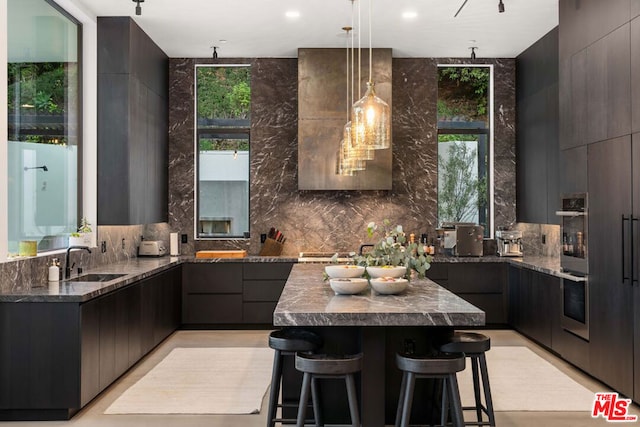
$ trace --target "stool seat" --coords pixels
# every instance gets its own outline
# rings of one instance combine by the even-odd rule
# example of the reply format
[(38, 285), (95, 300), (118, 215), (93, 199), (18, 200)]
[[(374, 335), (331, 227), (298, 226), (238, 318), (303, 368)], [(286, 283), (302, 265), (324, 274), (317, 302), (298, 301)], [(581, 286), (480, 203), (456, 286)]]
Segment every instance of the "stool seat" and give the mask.
[(460, 353), (440, 353), (435, 355), (421, 356), (402, 354), (396, 354), (396, 363), (398, 368), (403, 371), (411, 372), (423, 375), (441, 375), (459, 372), (465, 369), (465, 361), (464, 354)]
[(447, 343), (441, 346), (440, 350), (444, 352), (461, 352), (467, 354), (483, 353), (489, 350), (491, 346), (490, 342), (490, 338), (480, 333), (456, 331)]
[(314, 351), (322, 346), (322, 340), (320, 336), (308, 330), (293, 328), (287, 328), (271, 332), (269, 336), (269, 347), (273, 349), (288, 352), (303, 352)]
[(319, 375), (343, 375), (357, 372), (362, 369), (362, 354), (350, 355), (336, 355), (312, 354), (296, 353), (295, 365), (296, 369), (302, 372), (307, 372)]

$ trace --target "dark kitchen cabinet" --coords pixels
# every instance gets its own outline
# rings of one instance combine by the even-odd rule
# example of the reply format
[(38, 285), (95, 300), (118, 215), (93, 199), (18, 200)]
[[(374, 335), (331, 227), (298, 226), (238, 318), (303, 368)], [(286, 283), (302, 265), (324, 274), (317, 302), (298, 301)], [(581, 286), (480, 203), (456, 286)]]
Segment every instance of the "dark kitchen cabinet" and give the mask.
[[(633, 289), (630, 278), (631, 274), (630, 217), (632, 210), (632, 149), (630, 135), (589, 145), (588, 149), (589, 225), (590, 240), (589, 267), (590, 327), (590, 373), (626, 396), (633, 396), (633, 348), (634, 344), (633, 305)], [(634, 169), (640, 168), (639, 163), (633, 165)]]
[(168, 215), (168, 58), (152, 40), (129, 17), (99, 17), (98, 23), (98, 225), (122, 225), (167, 222)]
[(556, 277), (523, 268), (510, 267), (509, 276), (509, 317), (511, 325), (520, 332), (547, 347), (552, 349), (552, 338), (554, 334), (554, 328), (558, 328), (560, 311), (559, 302), (553, 296), (559, 296), (560, 279)]
[(632, 264), (633, 310), (634, 308), (633, 317), (634, 332), (633, 339), (634, 347), (633, 351), (634, 357), (633, 361), (634, 371), (634, 392), (633, 397), (636, 402), (640, 402), (640, 285), (639, 281), (640, 273), (640, 228), (637, 221), (640, 217), (640, 134), (637, 133), (632, 135), (632, 174), (633, 190), (632, 197), (633, 201), (632, 243), (632, 253), (635, 258), (631, 260)]
[(508, 265), (504, 263), (476, 262), (452, 262), (450, 263), (433, 263), (427, 273), (427, 277), (486, 312), (486, 324), (507, 324), (507, 293)]
[[(640, 17), (639, 17), (630, 22), (631, 56), (631, 94), (632, 132), (640, 132)], [(640, 5), (640, 2), (636, 1), (634, 3)]]
[(517, 222), (558, 224), (555, 214), (559, 198), (558, 193), (559, 122), (558, 49), (558, 28), (556, 27), (516, 58), (516, 102), (518, 106), (517, 122), (516, 167)]
[(272, 325), (273, 312), (292, 267), (293, 263), (263, 263), (226, 262), (222, 263), (192, 263), (183, 265), (183, 300), (182, 321), (186, 327), (208, 327), (216, 325), (233, 324)]
[(263, 324), (272, 325), (273, 321), (273, 313), (293, 265), (292, 263), (245, 263), (243, 266), (243, 323), (248, 324)]
[[(38, 303), (0, 303), (0, 341), (3, 345), (0, 351), (0, 420), (44, 420), (67, 419), (87, 404), (168, 335), (179, 327), (180, 295), (180, 268), (176, 267), (83, 303), (46, 302)], [(144, 303), (158, 308), (147, 321), (143, 318), (151, 312), (143, 310)], [(142, 345), (147, 338), (141, 324), (149, 323), (151, 340)]]
[(182, 323), (186, 325), (221, 324), (242, 324), (242, 263), (224, 263), (197, 263), (184, 265), (182, 278), (183, 286), (183, 298)]
[[(560, 174), (561, 180), (560, 191), (560, 195), (574, 193), (585, 193), (588, 189), (587, 164), (587, 146), (581, 146), (561, 151), (560, 160)], [(561, 202), (558, 199), (558, 204)], [(560, 206), (557, 207), (559, 211)]]

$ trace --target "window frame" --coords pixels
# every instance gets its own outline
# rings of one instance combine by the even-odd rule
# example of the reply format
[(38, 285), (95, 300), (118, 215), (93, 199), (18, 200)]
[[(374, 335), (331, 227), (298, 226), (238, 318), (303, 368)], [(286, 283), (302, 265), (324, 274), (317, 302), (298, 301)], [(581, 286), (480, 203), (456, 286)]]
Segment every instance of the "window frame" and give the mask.
[[(84, 156), (84, 116), (85, 112), (83, 84), (86, 74), (84, 57), (85, 51), (83, 43), (84, 33), (84, 27), (83, 22), (54, 0), (41, 0), (65, 18), (72, 24), (76, 26), (76, 44), (77, 102), (74, 122), (65, 119), (65, 124), (76, 128), (75, 140), (77, 149), (76, 156), (76, 228), (85, 211), (85, 191), (83, 170)], [(4, 232), (0, 232), (0, 238), (6, 246), (0, 245), (1, 253), (7, 254), (9, 242), (9, 215), (8, 209), (0, 215), (7, 217), (0, 222)], [(7, 156), (8, 144), (8, 110), (5, 104), (3, 113), (5, 128), (1, 130), (6, 140), (7, 145), (2, 147), (3, 156)], [(8, 47), (5, 47), (5, 56), (0, 55), (0, 59), (4, 58), (4, 75), (2, 76), (6, 90), (7, 82), (8, 52)], [(67, 246), (37, 251), (37, 256), (60, 252), (66, 250)], [(8, 21), (0, 28), (8, 39)], [(5, 14), (7, 17), (8, 1), (5, 0), (0, 6), (4, 8)], [(5, 194), (3, 199), (8, 201), (8, 181)], [(95, 219), (89, 219), (89, 223), (95, 223)], [(3, 169), (8, 171), (8, 166)], [(77, 231), (75, 229), (69, 232)]]
[(488, 139), (487, 155), (488, 161), (487, 179), (488, 183), (487, 217), (488, 232), (485, 237), (493, 240), (495, 229), (495, 213), (494, 168), (494, 158), (495, 154), (494, 147), (494, 135), (495, 131), (494, 110), (494, 65), (481, 63), (471, 64), (457, 64), (437, 63), (438, 73), (440, 68), (489, 68), (488, 103), (488, 128), (439, 128), (436, 116), (436, 143), (439, 144), (439, 135), (452, 134), (471, 134), (478, 135), (483, 134), (487, 135)]
[(251, 148), (251, 118), (246, 126), (238, 127), (229, 127), (221, 126), (215, 129), (207, 128), (201, 128), (198, 122), (198, 68), (238, 68), (242, 67), (251, 69), (251, 64), (247, 63), (231, 63), (227, 64), (209, 63), (205, 64), (195, 64), (194, 69), (194, 207), (193, 230), (194, 240), (247, 240), (250, 238), (251, 220), (251, 176), (250, 170), (251, 160), (251, 149), (248, 150), (249, 171), (247, 183), (248, 183), (248, 197), (247, 201), (248, 231), (242, 236), (213, 236), (201, 237), (198, 229), (200, 208), (199, 185), (200, 187), (200, 149), (199, 147), (201, 135), (207, 134), (246, 135), (249, 146)]
[[(82, 65), (78, 72), (81, 79), (78, 90), (80, 108), (78, 112), (80, 122), (78, 126), (79, 138), (82, 137), (82, 153), (79, 159), (78, 179), (82, 181), (81, 199), (78, 200), (78, 207), (82, 209), (83, 214), (93, 225), (97, 223), (97, 142), (97, 16), (71, 0), (54, 0), (56, 4), (80, 23), (80, 32), (81, 42), (78, 47), (78, 56), (82, 55)], [(8, 170), (8, 125), (7, 121), (8, 117), (7, 104), (3, 102), (0, 106), (0, 170)], [(0, 209), (0, 263), (13, 262), (16, 258), (8, 258), (8, 209)], [(7, 82), (8, 47), (6, 43), (0, 43), (0, 80)], [(7, 16), (8, 5), (7, 0), (0, 0), (0, 34), (7, 36), (8, 27)], [(8, 173), (0, 174), (0, 200), (8, 201)], [(54, 254), (64, 253), (65, 249), (38, 253), (37, 257), (47, 256)], [(0, 97), (7, 99), (7, 83), (0, 85)], [(88, 174), (84, 171), (94, 171)]]

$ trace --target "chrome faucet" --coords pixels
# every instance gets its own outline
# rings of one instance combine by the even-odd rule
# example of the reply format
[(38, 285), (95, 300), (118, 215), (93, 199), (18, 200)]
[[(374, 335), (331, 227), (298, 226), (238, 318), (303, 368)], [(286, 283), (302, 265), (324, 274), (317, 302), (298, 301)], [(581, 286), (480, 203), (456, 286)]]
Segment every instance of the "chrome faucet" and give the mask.
[(91, 253), (91, 251), (89, 247), (85, 246), (71, 246), (66, 249), (65, 267), (65, 279), (66, 279), (70, 278), (73, 265), (70, 268), (69, 266), (70, 252), (73, 250), (85, 250), (89, 253)]

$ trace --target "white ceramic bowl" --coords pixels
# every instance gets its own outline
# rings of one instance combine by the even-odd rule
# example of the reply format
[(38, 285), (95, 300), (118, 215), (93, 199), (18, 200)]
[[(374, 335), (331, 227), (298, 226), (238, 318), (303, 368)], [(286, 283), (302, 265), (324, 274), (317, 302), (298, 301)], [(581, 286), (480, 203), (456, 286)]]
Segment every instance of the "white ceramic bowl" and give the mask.
[(367, 279), (363, 278), (334, 278), (330, 280), (330, 285), (333, 290), (336, 294), (349, 295), (355, 294), (359, 293), (363, 291), (368, 287), (368, 283)]
[(370, 278), (388, 277), (398, 278), (406, 276), (407, 269), (405, 266), (367, 266), (366, 269), (369, 274)]
[(408, 280), (403, 278), (398, 278), (384, 277), (382, 278), (372, 278), (370, 281), (371, 286), (377, 293), (382, 294), (397, 294), (403, 292), (407, 288), (408, 284)]
[(361, 266), (351, 265), (331, 265), (325, 267), (325, 271), (330, 278), (354, 278), (362, 276), (365, 270), (365, 268)]

